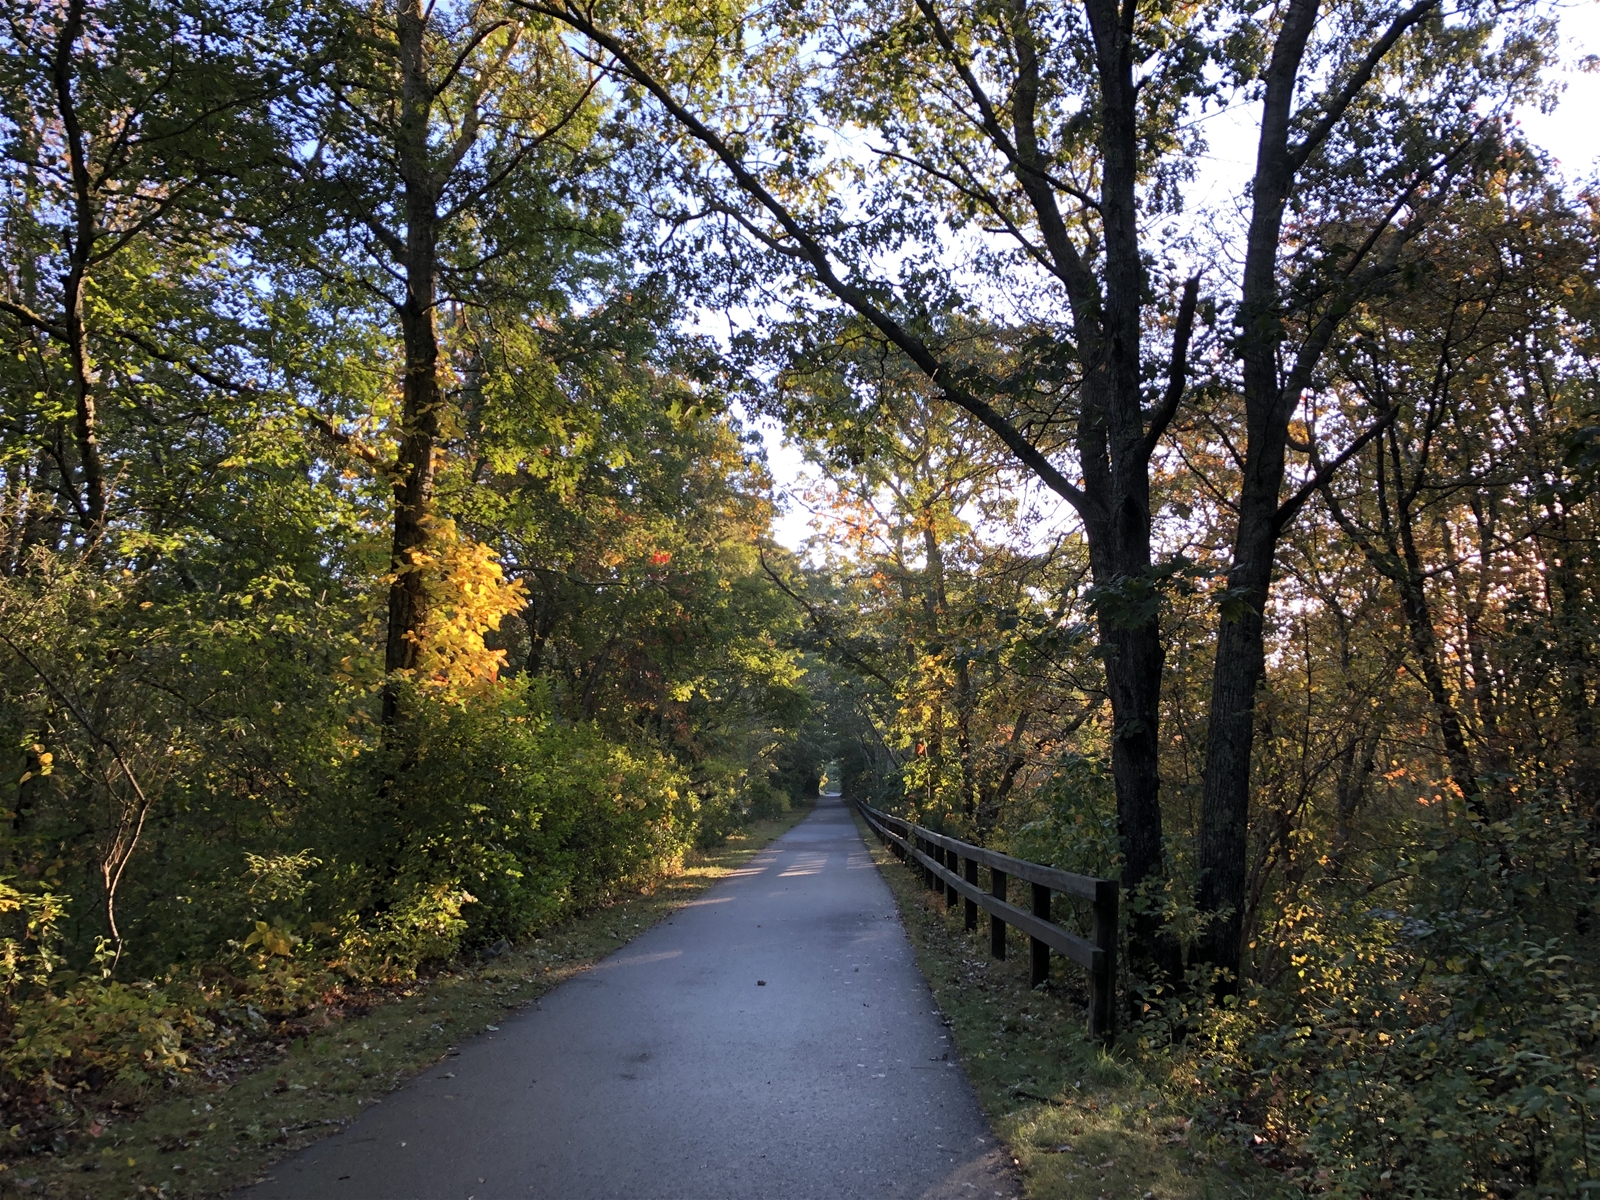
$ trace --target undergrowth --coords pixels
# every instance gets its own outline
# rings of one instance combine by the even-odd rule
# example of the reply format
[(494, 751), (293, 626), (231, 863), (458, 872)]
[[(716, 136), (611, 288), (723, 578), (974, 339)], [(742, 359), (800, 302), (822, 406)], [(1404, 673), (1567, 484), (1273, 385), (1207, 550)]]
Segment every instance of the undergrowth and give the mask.
[(42, 1195), (67, 1200), (157, 1196), (174, 1200), (214, 1196), (263, 1177), (270, 1163), (334, 1131), (419, 1070), (454, 1052), (459, 1043), (604, 957), (722, 878), (801, 820), (808, 808), (750, 825), (713, 849), (689, 852), (682, 870), (518, 945), (498, 947), (495, 955), (401, 984), (324, 995), (285, 1011), (257, 1014), (259, 1027), (241, 1029), (227, 1045), (213, 1043), (198, 1053), (188, 1072), (168, 1074), (119, 1093), (60, 1090), (36, 1101), (27, 1126), (10, 1139), (0, 1171), (0, 1197)]
[(868, 834), (858, 817), (857, 822), (897, 901), (921, 967), (944, 1014), (983, 1109), (1020, 1168), (1030, 1200), (1266, 1200), (1295, 1192), (1282, 1177), (1259, 1164), (1227, 1131), (1210, 1126), (1192, 1100), (1166, 1076), (1159, 1061), (1141, 1062), (1122, 1047), (1104, 1048), (1086, 1036), (1086, 986), (1076, 965), (1053, 955), (1050, 980), (1035, 990), (1028, 986), (1028, 940), (1009, 929), (1006, 961), (989, 958), (987, 915), (981, 914), (977, 932), (965, 932), (961, 905), (949, 910), (941, 893), (934, 892)]

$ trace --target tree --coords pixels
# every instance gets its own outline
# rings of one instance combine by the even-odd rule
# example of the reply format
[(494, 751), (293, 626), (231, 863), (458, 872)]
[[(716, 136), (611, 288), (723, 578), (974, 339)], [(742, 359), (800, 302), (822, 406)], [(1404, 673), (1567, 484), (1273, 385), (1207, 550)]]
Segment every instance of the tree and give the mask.
[[(1487, 820), (1506, 815), (1505, 783), (1516, 775), (1511, 747), (1529, 745), (1535, 731), (1502, 729), (1508, 665), (1494, 662), (1490, 644), (1497, 577), (1526, 577), (1531, 563), (1516, 565), (1508, 547), (1538, 545), (1569, 520), (1548, 480), (1556, 431), (1576, 421), (1560, 381), (1569, 368), (1561, 359), (1593, 352), (1575, 332), (1587, 316), (1594, 286), (1587, 233), (1532, 163), (1492, 181), (1484, 194), (1452, 206), (1439, 226), (1420, 242), (1415, 284), (1353, 315), (1361, 336), (1341, 355), (1338, 368), (1348, 399), (1334, 419), (1346, 419), (1351, 405), (1392, 417), (1348, 477), (1319, 487), (1328, 515), (1398, 598), (1406, 632), (1407, 664), (1426, 692), (1451, 789)], [(1557, 726), (1583, 738), (1588, 705), (1557, 685), (1565, 711)], [(1571, 569), (1557, 566), (1559, 605), (1573, 604)], [(1580, 664), (1587, 654), (1584, 637), (1568, 644)]]
[[(815, 508), (821, 571), (794, 583), (818, 650), (854, 677), (861, 714), (872, 723), (875, 739), (895, 760), (904, 795), (922, 817), (986, 842), (1015, 788), (1033, 780), (1070, 736), (1103, 707), (1104, 692), (1064, 603), (1052, 610), (1039, 597), (1079, 596), (1086, 568), (1072, 543), (1029, 544), (1039, 513), (1011, 459), (967, 414), (930, 403), (925, 378), (899, 356), (878, 354), (857, 321), (844, 320), (778, 380), (790, 428), (808, 445), (808, 457), (823, 478), (807, 499)], [(871, 423), (817, 417), (846, 410), (871, 411)], [(843, 587), (848, 598), (822, 595), (828, 586)], [(842, 400), (852, 390), (871, 398)]]
[[(1160, 569), (1152, 548), (1151, 462), (1185, 397), (1201, 281), (1159, 266), (1180, 249), (1150, 227), (1173, 207), (1200, 148), (1183, 123), (1221, 93), (1218, 71), (1260, 107), (1245, 269), (1210, 290), (1234, 316), (1247, 417), (1235, 541), (1214, 686), (1201, 904), (1214, 916), (1202, 950), (1226, 977), (1236, 973), (1253, 698), (1263, 659), (1260, 613), (1279, 531), (1309, 491), (1281, 498), (1288, 421), (1355, 300), (1393, 275), (1403, 246), (1432, 213), (1434, 195), (1498, 134), (1472, 105), (1511, 93), (1529, 78), (1537, 48), (1514, 34), (1497, 53), (1487, 47), (1499, 11), (1466, 7), (1445, 17), (1438, 1), (1332, 10), (1305, 0), (1266, 13), (1096, 0), (1057, 11), (1028, 5), (803, 6), (681, 19), (674, 9), (518, 0), (526, 10), (563, 21), (590, 40), (596, 61), (647, 95), (688, 144), (681, 183), (721, 225), (736, 260), (765, 255), (769, 271), (802, 281), (806, 295), (848, 308), (927, 377), (938, 397), (969, 412), (1077, 514), (1088, 543), (1114, 728), (1112, 743), (1125, 886), (1138, 894), (1165, 876), (1159, 768)], [(1018, 311), (1019, 349), (1000, 374), (966, 358), (944, 318), (961, 310), (996, 311), (999, 295)], [(1146, 901), (1133, 904), (1132, 952), (1148, 975), (1176, 977), (1179, 951)], [(1286, 215), (1310, 218), (1298, 246), (1283, 239)], [(1356, 451), (1348, 446), (1323, 455), (1334, 466)], [(1385, 87), (1404, 62), (1405, 88)], [(843, 146), (830, 129), (861, 131)]]
[[(551, 35), (501, 5), (442, 6), (398, 0), (394, 7), (340, 7), (327, 34), (338, 41), (288, 118), (297, 152), (285, 159), (296, 221), (317, 220), (310, 232), (278, 223), (278, 252), (298, 274), (370, 300), (397, 326), (398, 399), (392, 412), (315, 414), (314, 421), (330, 438), (393, 483), (392, 540), (384, 663), (386, 672), (414, 673), (426, 638), (430, 597), (421, 559), (429, 539), (441, 450), (472, 400), (474, 323), (484, 307), (509, 302), (526, 320), (539, 320), (540, 308), (561, 307), (561, 282), (571, 283), (602, 230), (581, 213), (577, 185), (593, 121), (592, 86)], [(397, 719), (397, 692), (391, 688), (385, 698), (385, 720)], [(386, 416), (387, 426), (374, 446), (374, 425)], [(441, 347), (441, 312), (451, 336)]]
[[(258, 62), (235, 10), (186, 0), (122, 0), (100, 5), (64, 0), (61, 4), (6, 6), (0, 42), (8, 82), (1, 93), (6, 158), (19, 169), (6, 198), (4, 281), (0, 309), (22, 366), (16, 389), (34, 400), (10, 414), (29, 458), (13, 458), (7, 473), (19, 511), (15, 551), (30, 543), (59, 544), (63, 522), (77, 545), (90, 550), (105, 537), (118, 507), (114, 487), (150, 479), (142, 461), (107, 459), (105, 424), (142, 423), (158, 441), (160, 424), (127, 403), (129, 378), (145, 371), (151, 393), (171, 380), (163, 328), (213, 306), (222, 274), (210, 259), (217, 245), (240, 228), (232, 209), (240, 183), (271, 151), (263, 108), (279, 88), (273, 61)], [(189, 350), (205, 358), (227, 344), (223, 336)], [(232, 326), (227, 314), (214, 310), (198, 324)]]

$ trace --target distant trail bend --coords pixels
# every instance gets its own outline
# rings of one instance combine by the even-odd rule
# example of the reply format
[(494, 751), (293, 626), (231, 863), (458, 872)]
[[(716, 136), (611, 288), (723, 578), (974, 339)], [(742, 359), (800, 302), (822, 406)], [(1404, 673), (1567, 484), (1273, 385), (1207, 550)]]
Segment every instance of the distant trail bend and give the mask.
[(803, 822), (727, 879), (599, 964), (469, 1043), (334, 1136), (275, 1166), (271, 1179), (240, 1194), (250, 1200), (528, 1200), (747, 1200), (1017, 1197), (1021, 1192), (963, 1074), (900, 922), (894, 903), (841, 800), (825, 796)]

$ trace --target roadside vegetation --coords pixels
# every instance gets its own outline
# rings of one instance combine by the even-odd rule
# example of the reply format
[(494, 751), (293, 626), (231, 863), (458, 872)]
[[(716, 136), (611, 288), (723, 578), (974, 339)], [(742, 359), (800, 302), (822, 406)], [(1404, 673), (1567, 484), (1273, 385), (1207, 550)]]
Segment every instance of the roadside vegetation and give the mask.
[(1029, 988), (1027, 938), (1009, 929), (1006, 961), (991, 959), (986, 917), (977, 933), (965, 932), (960, 914), (885, 848), (857, 816), (857, 824), (894, 896), (917, 956), (984, 1111), (1020, 1169), (1027, 1195), (1033, 1200), (1144, 1197), (1160, 1200), (1282, 1197), (1298, 1193), (1295, 1169), (1286, 1180), (1249, 1152), (1250, 1129), (1224, 1128), (1201, 1098), (1186, 1087), (1176, 1062), (1130, 1053), (1127, 1046), (1105, 1045), (1086, 1036), (1086, 992), (1077, 967), (1056, 957), (1047, 983)]
[(534, 939), (403, 983), (322, 997), (310, 1007), (262, 1016), (260, 1025), (229, 1031), (194, 1050), (204, 1069), (119, 1094), (75, 1094), (70, 1113), (54, 1108), (50, 1120), (51, 1153), (10, 1160), (0, 1175), (0, 1195), (36, 1195), (89, 1200), (125, 1196), (205, 1197), (221, 1194), (269, 1174), (273, 1162), (337, 1130), (418, 1072), (448, 1061), (458, 1043), (537, 1000), (544, 992), (597, 962), (745, 863), (809, 812), (803, 805), (782, 816), (753, 822), (710, 851), (690, 851), (681, 869), (650, 885), (618, 895), (601, 908), (553, 926)]

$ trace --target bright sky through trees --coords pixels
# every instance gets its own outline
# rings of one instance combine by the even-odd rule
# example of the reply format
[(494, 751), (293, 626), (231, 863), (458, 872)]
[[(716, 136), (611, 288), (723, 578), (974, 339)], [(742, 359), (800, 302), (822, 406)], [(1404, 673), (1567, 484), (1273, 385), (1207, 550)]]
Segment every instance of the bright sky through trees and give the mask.
[[(1565, 86), (1559, 103), (1549, 114), (1525, 106), (1517, 116), (1533, 141), (1553, 154), (1563, 175), (1574, 185), (1594, 178), (1600, 163), (1600, 0), (1577, 0), (1560, 8), (1562, 66), (1551, 74)], [(765, 418), (750, 423), (760, 433), (781, 502), (774, 523), (774, 536), (781, 544), (798, 551), (814, 533), (813, 519), (800, 494), (815, 481), (798, 446), (785, 439), (777, 422)], [(1248, 119), (1231, 123), (1225, 112), (1207, 117), (1207, 136), (1211, 146), (1191, 193), (1191, 209), (1215, 202), (1238, 202), (1241, 180), (1249, 178), (1255, 128)], [(1073, 515), (1060, 500), (1039, 487), (1028, 488), (1043, 510), (1069, 522)], [(1584, 59), (1595, 55), (1597, 69), (1583, 70)]]

